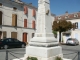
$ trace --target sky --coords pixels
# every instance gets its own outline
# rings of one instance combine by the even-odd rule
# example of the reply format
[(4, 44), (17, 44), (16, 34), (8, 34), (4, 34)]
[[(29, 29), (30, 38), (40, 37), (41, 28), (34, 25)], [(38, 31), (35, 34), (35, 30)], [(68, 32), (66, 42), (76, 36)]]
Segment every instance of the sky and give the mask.
[[(51, 13), (55, 14), (56, 15), (61, 15), (65, 14), (66, 11), (68, 11), (68, 13), (75, 13), (80, 11), (80, 0), (50, 0), (50, 5)], [(34, 5), (32, 6), (38, 7), (38, 0), (22, 0), (23, 2), (28, 3), (32, 3)]]

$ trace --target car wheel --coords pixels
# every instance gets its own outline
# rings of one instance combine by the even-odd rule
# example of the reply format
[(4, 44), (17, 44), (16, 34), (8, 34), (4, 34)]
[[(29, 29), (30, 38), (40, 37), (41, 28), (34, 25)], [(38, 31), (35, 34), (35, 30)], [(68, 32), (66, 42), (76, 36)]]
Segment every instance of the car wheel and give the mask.
[(23, 44), (20, 46), (23, 48), (26, 46)]
[(4, 49), (8, 49), (8, 45), (4, 45)]

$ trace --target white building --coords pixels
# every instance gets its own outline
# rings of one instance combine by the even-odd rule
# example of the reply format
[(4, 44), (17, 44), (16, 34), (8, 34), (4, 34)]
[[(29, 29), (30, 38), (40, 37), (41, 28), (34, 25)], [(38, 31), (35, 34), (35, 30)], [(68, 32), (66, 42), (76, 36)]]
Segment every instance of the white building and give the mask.
[[(79, 44), (80, 42), (80, 36), (79, 38), (80, 34), (80, 12), (69, 14), (68, 13), (67, 11), (64, 15), (57, 16), (56, 15), (55, 20), (65, 20), (70, 21), (77, 26), (76, 27), (73, 31), (73, 29), (69, 31), (65, 32), (62, 33), (62, 38), (64, 43), (66, 43), (66, 40), (69, 38), (75, 38), (79, 40)], [(58, 38), (59, 40), (59, 37)]]
[[(31, 5), (33, 4), (29, 3), (31, 4), (26, 4), (20, 1), (16, 0), (15, 1), (9, 0), (0, 0), (0, 39), (7, 38), (16, 38), (21, 41), (28, 42), (34, 35), (35, 30), (36, 30), (35, 26), (36, 24), (37, 12), (37, 8)], [(54, 20), (54, 14), (52, 14), (52, 20)]]

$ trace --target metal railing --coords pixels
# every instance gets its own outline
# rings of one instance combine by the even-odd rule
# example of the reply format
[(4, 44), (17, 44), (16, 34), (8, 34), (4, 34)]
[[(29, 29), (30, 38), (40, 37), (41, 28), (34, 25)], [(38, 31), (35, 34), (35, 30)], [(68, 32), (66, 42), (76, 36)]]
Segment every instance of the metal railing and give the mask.
[[(20, 49), (16, 51), (16, 50), (15, 51), (11, 51), (6, 49), (6, 50), (3, 50), (3, 51), (1, 50), (0, 52), (1, 52), (0, 54), (3, 52), (5, 53), (5, 56), (0, 57), (0, 60), (12, 60), (16, 58), (21, 60), (20, 57), (23, 57), (25, 53), (17, 52), (17, 51), (20, 51)], [(80, 60), (80, 51), (72, 51), (72, 50), (66, 50), (66, 49), (63, 49), (64, 51), (72, 51), (73, 52), (65, 53), (63, 55), (65, 58), (68, 58), (73, 60)], [(1, 59), (1, 58), (4, 58), (4, 59)], [(11, 58), (11, 56), (13, 57)], [(73, 55), (73, 56), (72, 56)], [(5, 57), (5, 58), (4, 57)]]

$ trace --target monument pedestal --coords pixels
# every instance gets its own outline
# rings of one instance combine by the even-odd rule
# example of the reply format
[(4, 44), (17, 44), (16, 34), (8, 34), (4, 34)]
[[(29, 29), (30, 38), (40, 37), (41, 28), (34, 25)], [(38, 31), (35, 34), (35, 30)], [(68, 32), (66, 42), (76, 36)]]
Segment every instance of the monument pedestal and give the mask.
[(51, 47), (45, 48), (47, 47), (39, 47), (31, 46), (27, 46), (26, 49), (25, 60), (26, 60), (26, 56), (35, 57), (39, 60), (55, 60), (55, 57), (58, 56), (63, 57), (62, 50), (63, 49), (59, 46)]

